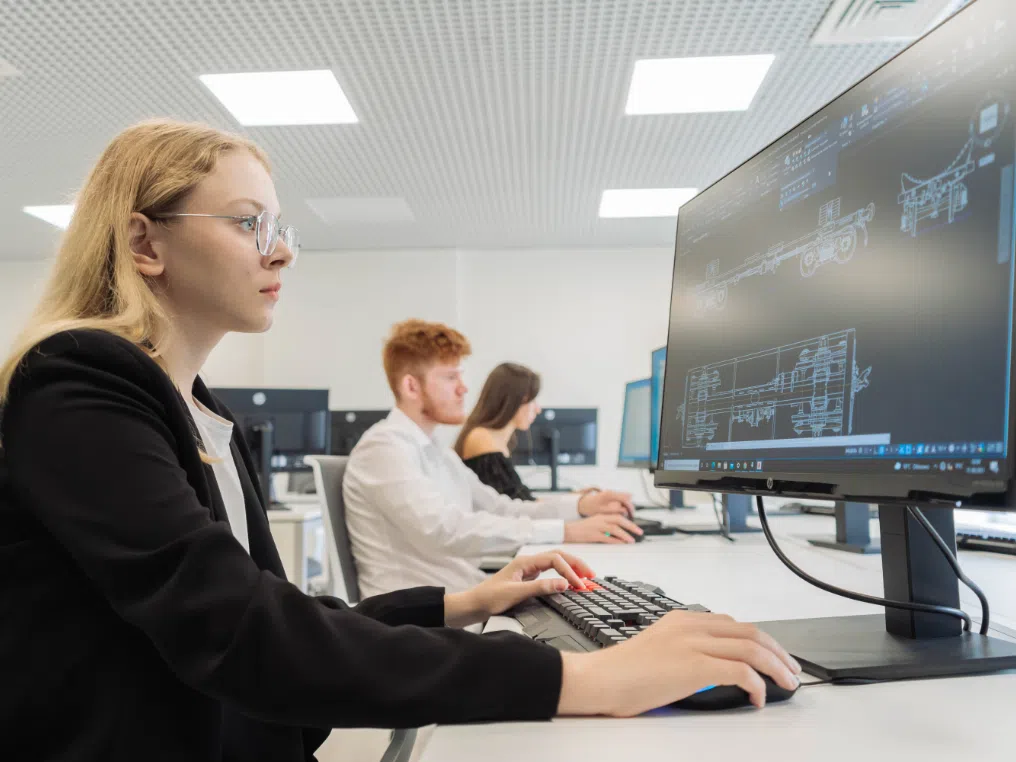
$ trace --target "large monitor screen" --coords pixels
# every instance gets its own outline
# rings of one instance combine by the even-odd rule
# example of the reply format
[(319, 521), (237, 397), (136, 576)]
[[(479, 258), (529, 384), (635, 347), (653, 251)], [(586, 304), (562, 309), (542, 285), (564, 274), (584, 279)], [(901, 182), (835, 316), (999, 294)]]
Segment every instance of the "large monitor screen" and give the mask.
[(626, 384), (618, 460), (618, 466), (632, 468), (648, 468), (650, 464), (651, 394), (650, 378), (630, 382)]
[(1009, 480), (1010, 380), (1012, 366), (1016, 59), (1016, 4), (1009, 0), (978, 0), (681, 208), (678, 221), (658, 481), (669, 486), (710, 485), (763, 492), (887, 500), (1002, 500)]

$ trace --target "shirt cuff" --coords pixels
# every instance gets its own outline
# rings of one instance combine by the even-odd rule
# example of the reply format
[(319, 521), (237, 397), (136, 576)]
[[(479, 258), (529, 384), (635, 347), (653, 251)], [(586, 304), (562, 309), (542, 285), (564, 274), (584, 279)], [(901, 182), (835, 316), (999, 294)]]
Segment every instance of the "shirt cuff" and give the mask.
[(575, 493), (562, 496), (559, 511), (559, 518), (566, 521), (575, 520), (582, 518), (579, 512), (578, 507), (579, 501), (585, 496), (580, 493)]
[(564, 521), (556, 519), (533, 520), (533, 530), (530, 542), (533, 544), (560, 544), (564, 542)]

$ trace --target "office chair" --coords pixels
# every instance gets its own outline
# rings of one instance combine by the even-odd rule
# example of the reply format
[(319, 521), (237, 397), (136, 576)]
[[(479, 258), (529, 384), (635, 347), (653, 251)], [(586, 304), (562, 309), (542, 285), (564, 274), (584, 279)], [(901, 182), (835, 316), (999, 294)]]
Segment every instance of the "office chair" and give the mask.
[[(336, 587), (336, 577), (340, 572), (346, 593), (345, 600), (352, 605), (360, 600), (357, 574), (345, 517), (345, 507), (342, 488), (348, 457), (318, 455), (305, 457), (305, 461), (311, 464), (317, 493), (321, 498), (322, 516), (326, 532), (331, 539), (328, 550), (328, 559), (334, 587)], [(380, 762), (409, 762), (417, 735), (417, 729), (397, 729), (392, 731), (389, 744)]]
[(316, 455), (305, 457), (305, 462), (310, 463), (313, 471), (317, 494), (321, 501), (323, 523), (327, 534), (331, 539), (328, 549), (328, 561), (332, 570), (333, 588), (339, 589), (334, 580), (340, 572), (345, 589), (345, 600), (352, 605), (360, 600), (357, 573), (346, 522), (345, 507), (343, 495), (343, 480), (349, 457), (339, 456)]

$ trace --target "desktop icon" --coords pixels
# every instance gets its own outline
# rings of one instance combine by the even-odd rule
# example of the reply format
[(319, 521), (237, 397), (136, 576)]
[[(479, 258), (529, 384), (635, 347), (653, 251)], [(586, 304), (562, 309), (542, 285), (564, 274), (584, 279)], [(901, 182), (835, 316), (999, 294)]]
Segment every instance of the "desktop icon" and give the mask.
[(894, 468), (897, 471), (901, 470), (902, 466), (902, 462), (896, 462)]
[(919, 455), (925, 454), (924, 453), (925, 448), (924, 445), (918, 444), (916, 450), (916, 454)]
[(989, 465), (991, 472), (996, 474), (999, 473), (999, 461), (991, 461)]

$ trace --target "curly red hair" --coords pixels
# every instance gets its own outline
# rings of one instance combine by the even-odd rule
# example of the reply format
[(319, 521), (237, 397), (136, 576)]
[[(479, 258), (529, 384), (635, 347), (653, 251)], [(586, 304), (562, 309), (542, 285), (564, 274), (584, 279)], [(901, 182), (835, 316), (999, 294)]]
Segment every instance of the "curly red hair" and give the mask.
[(447, 325), (415, 319), (410, 319), (394, 325), (383, 348), (383, 364), (386, 376), (393, 393), (398, 397), (398, 385), (406, 373), (419, 377), (433, 364), (456, 362), (471, 355), (471, 347), (465, 336)]

